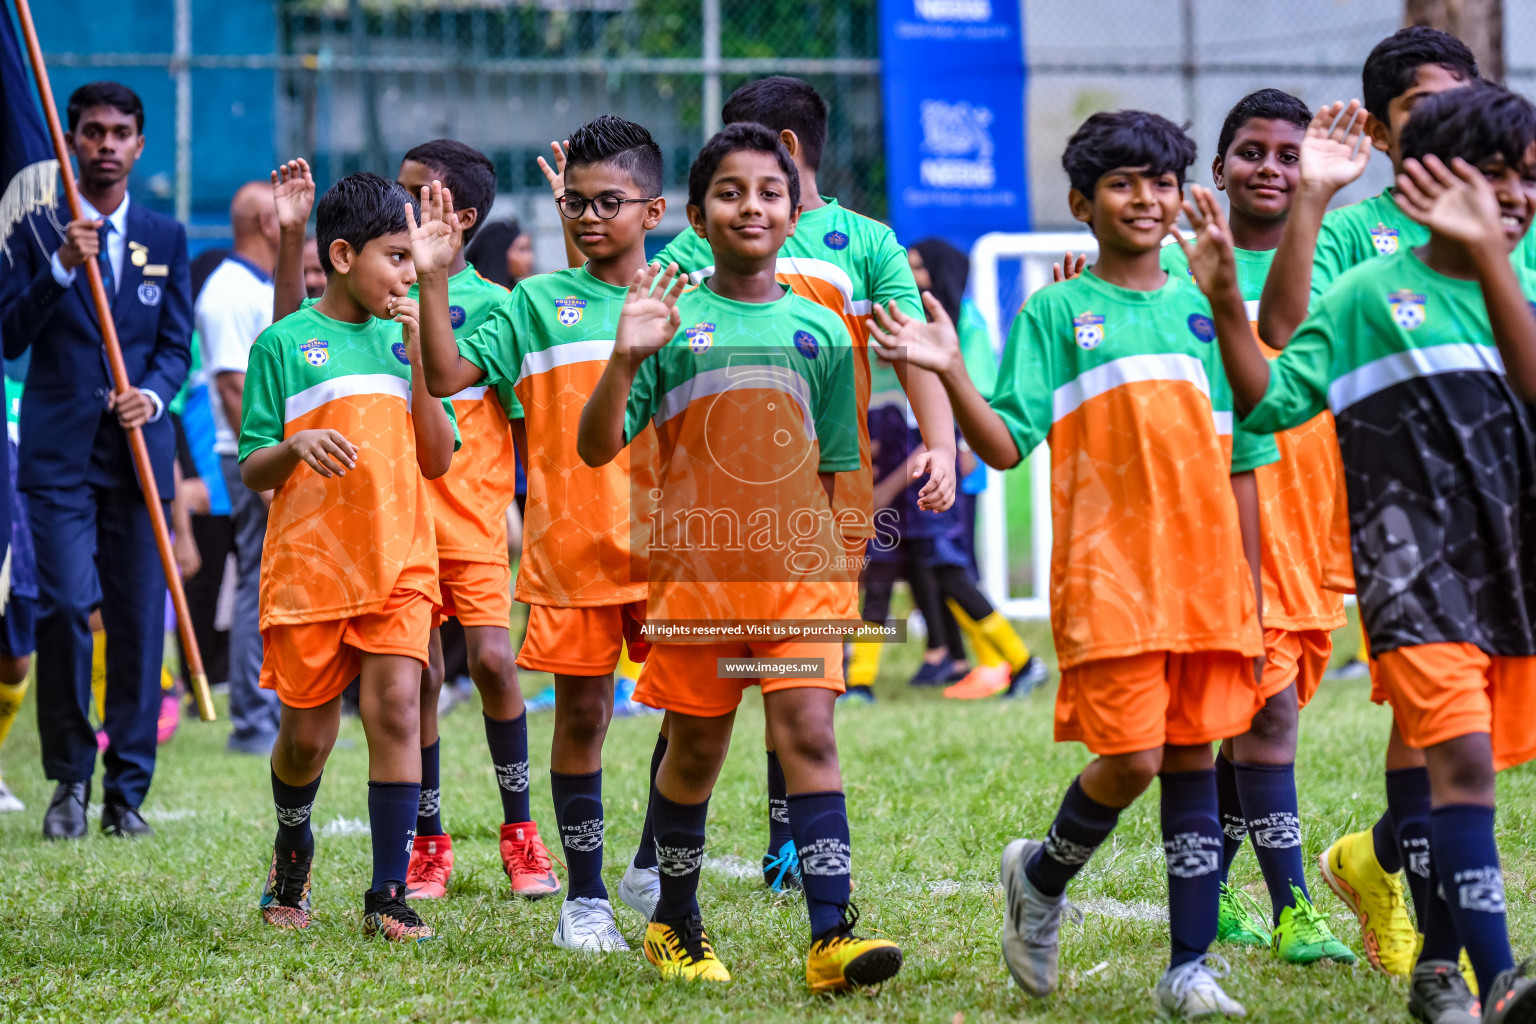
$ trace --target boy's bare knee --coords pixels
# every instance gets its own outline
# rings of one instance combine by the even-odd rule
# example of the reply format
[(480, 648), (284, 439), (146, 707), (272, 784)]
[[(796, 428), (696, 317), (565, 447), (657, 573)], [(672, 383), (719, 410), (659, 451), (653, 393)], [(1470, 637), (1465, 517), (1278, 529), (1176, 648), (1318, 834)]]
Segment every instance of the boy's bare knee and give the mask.
[(469, 672), (477, 687), (483, 691), (489, 688), (499, 692), (509, 687), (514, 673), (514, 659), (509, 649), (486, 645), (479, 648), (472, 653), (469, 664)]
[(569, 694), (570, 700), (561, 699), (555, 724), (563, 740), (571, 744), (586, 745), (600, 741), (606, 734), (611, 717), (611, 706), (597, 694)]

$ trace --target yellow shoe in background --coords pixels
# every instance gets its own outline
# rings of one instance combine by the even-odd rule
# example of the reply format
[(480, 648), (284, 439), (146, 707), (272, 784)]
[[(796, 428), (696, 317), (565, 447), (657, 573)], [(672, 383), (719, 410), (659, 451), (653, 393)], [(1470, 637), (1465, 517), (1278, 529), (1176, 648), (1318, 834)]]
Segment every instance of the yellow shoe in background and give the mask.
[(1396, 874), (1388, 874), (1380, 865), (1374, 853), (1372, 833), (1368, 830), (1343, 836), (1319, 856), (1319, 868), (1323, 879), (1356, 916), (1359, 922), (1365, 955), (1374, 967), (1390, 975), (1407, 977), (1414, 965), (1417, 933), (1403, 894), (1402, 879)]

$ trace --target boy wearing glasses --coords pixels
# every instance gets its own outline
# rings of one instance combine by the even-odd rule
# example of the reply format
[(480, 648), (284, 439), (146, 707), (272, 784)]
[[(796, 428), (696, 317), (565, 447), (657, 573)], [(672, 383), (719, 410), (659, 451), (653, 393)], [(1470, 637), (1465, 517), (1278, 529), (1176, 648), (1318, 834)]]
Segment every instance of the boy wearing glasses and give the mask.
[[(559, 205), (586, 265), (525, 279), (476, 331), (455, 342), (446, 283), (458, 251), (445, 240), (420, 267), (426, 381), (433, 394), (454, 395), (470, 387), (510, 384), (525, 417), (528, 500), (515, 598), (531, 606), (526, 639), (517, 660), (522, 668), (555, 674), (556, 708), (551, 757), (551, 789), (568, 871), (567, 893), (553, 941), (563, 948), (595, 953), (629, 948), (616, 926), (602, 875), (604, 824), (601, 790), (601, 750), (613, 708), (614, 672), (626, 636), (636, 651), (647, 592), (643, 542), (631, 546), (630, 492), (647, 493), (651, 485), (630, 475), (649, 471), (654, 432), (648, 430), (610, 464), (594, 470), (580, 460), (575, 445), (581, 409), (607, 364), (629, 282), (645, 264), (645, 236), (663, 218), (661, 151), (643, 126), (606, 114), (572, 133)], [(621, 897), (654, 903), (658, 872), (630, 867), (621, 884)]]

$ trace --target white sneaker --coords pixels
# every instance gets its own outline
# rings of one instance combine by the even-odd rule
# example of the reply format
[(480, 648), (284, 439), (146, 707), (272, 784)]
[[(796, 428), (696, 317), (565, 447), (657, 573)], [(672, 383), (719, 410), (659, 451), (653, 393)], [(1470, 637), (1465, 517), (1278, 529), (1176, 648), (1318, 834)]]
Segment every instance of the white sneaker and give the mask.
[(0, 779), (0, 813), (25, 811), (25, 804), (11, 792), (4, 782)]
[(659, 869), (655, 867), (639, 868), (631, 861), (627, 867), (618, 885), (618, 892), (622, 901), (646, 921), (650, 921), (660, 897)]
[(595, 953), (615, 951), (627, 951), (630, 947), (616, 926), (612, 909), (608, 899), (578, 898), (563, 901), (558, 926), (552, 936), (555, 946), (570, 950)]
[(1160, 980), (1156, 992), (1157, 1009), (1160, 1016), (1167, 1018), (1193, 1019), (1216, 1016), (1239, 1017), (1247, 1016), (1244, 1007), (1228, 996), (1219, 985), (1217, 979), (1228, 976), (1229, 968), (1224, 959), (1214, 954), (1207, 954), (1204, 958), (1186, 963), (1167, 971)]
[(1002, 950), (1005, 963), (1018, 985), (1033, 996), (1047, 996), (1057, 987), (1061, 916), (1066, 912), (1080, 925), (1082, 914), (1067, 901), (1064, 894), (1053, 897), (1042, 895), (1028, 880), (1024, 867), (1043, 844), (1037, 840), (1016, 839), (1006, 846), (1001, 859), (1000, 878), (1006, 893), (1005, 917), (1002, 932)]

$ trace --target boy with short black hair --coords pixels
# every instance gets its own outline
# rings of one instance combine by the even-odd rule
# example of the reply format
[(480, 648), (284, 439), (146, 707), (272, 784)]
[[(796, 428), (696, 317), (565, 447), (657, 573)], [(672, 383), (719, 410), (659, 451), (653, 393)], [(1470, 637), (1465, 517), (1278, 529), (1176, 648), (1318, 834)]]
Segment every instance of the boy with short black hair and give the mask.
[(1401, 165), (1393, 200), (1429, 234), (1424, 244), (1365, 262), (1339, 278), (1274, 363), (1262, 358), (1242, 317), (1219, 209), (1202, 202), (1196, 272), (1212, 299), (1226, 368), (1245, 427), (1264, 432), (1290, 428), (1329, 406), (1336, 418), (1350, 500), (1352, 545), (1361, 612), (1384, 691), (1404, 740), (1427, 759), (1431, 802), (1423, 947), (1412, 973), (1409, 1012), (1430, 1024), (1462, 1024), (1479, 1018), (1477, 1003), (1456, 969), (1458, 951), (1465, 947), (1483, 995), (1481, 1021), (1498, 1024), (1536, 1020), (1536, 984), (1514, 965), (1506, 922), (1504, 886), (1494, 834), (1495, 771), (1536, 758), (1531, 722), (1536, 709), (1536, 445), (1529, 404), (1536, 398), (1536, 277), (1511, 262), (1536, 212), (1536, 106), (1498, 86), (1480, 84), (1423, 99), (1399, 137)]
[[(690, 170), (688, 215), (692, 229), (710, 244), (714, 273), (686, 295), (676, 267), (643, 269), (630, 283), (611, 359), (583, 411), (577, 449), (588, 464), (603, 465), (654, 424), (660, 451), (655, 508), (650, 515), (648, 625), (793, 624), (841, 617), (846, 597), (845, 547), (833, 522), (835, 475), (859, 467), (852, 347), (842, 318), (792, 292), (776, 278), (777, 254), (796, 225), (801, 200), (796, 166), (774, 132), (756, 123), (731, 124), (707, 142)], [(645, 953), (666, 979), (729, 981), (703, 929), (697, 898), (709, 799), (724, 759), (742, 690), (760, 680), (769, 735), (779, 752), (787, 781), (789, 825), (798, 851), (812, 935), (806, 968), (807, 985), (819, 993), (878, 984), (898, 973), (902, 952), (891, 942), (858, 938), (851, 894), (849, 827), (832, 722), (836, 696), (843, 691), (840, 646), (790, 629), (781, 641), (773, 631), (730, 642), (655, 641), (634, 699), (668, 712), (670, 739), (656, 773), (649, 806), (660, 870), (660, 895), (646, 932)], [(702, 516), (712, 536), (708, 544), (689, 543), (690, 524)], [(730, 658), (760, 663), (732, 676)], [(776, 659), (796, 660), (796, 671)]]
[[(592, 390), (609, 359), (628, 282), (645, 263), (645, 237), (662, 218), (660, 149), (643, 126), (606, 114), (572, 133), (559, 205), (586, 263), (583, 267), (527, 278), (472, 333), (454, 332), (442, 279), (454, 235), (446, 220), (437, 220), (436, 247), (419, 249), (428, 381), (442, 395), (488, 384), (514, 391), (526, 429), (524, 452), (529, 490), (516, 597), (531, 606), (519, 666), (555, 675), (556, 705), (551, 754), (551, 787), (570, 884), (553, 940), (561, 948), (590, 952), (626, 949), (601, 876), (605, 826), (602, 798), (602, 747), (613, 711), (614, 671), (625, 638), (637, 649), (646, 593), (643, 545), (632, 538), (631, 494), (650, 489), (632, 473), (649, 471), (648, 438), (602, 468), (588, 467), (577, 455), (575, 442), (581, 403)], [(655, 855), (626, 869), (619, 895), (647, 918), (656, 895)]]
[(1008, 901), (1002, 940), (1004, 959), (1019, 986), (1039, 997), (1056, 989), (1065, 887), (1112, 832), (1121, 814), (1158, 776), (1168, 877), (1171, 960), (1154, 995), (1160, 1012), (1178, 1017), (1244, 1013), (1217, 983), (1223, 966), (1207, 952), (1217, 933), (1222, 836), (1210, 743), (1244, 732), (1263, 703), (1254, 671), (1264, 647), (1258, 618), (1259, 532), (1254, 469), (1276, 460), (1274, 443), (1233, 429), (1230, 392), (1224, 382), (1208, 303), (1187, 277), (1160, 267), (1160, 244), (1177, 222), (1185, 170), (1196, 156), (1195, 144), (1176, 126), (1153, 113), (1125, 111), (1092, 115), (1072, 136), (1063, 155), (1073, 215), (1094, 230), (1101, 252), (1093, 268), (1034, 294), (1014, 322), (991, 406), (969, 381), (952, 324), (933, 296), (925, 296), (931, 325), (876, 306), (874, 338), (884, 359), (898, 354), (940, 373), (964, 437), (981, 460), (1008, 469), (1049, 438), (1053, 481), (1052, 627), (1062, 673), (1056, 712), (1056, 740), (1083, 742), (1096, 756), (1072, 785), (1045, 840), (1016, 839), (1003, 851), (1001, 873)]
[[(456, 616), (464, 630), (469, 674), (481, 695), (484, 727), (503, 809), (499, 843), (502, 865), (514, 897), (539, 898), (559, 892), (562, 887), (530, 811), (527, 720), (510, 637), (511, 583), (505, 514), (517, 489), (514, 434), (522, 428), (522, 409), (507, 380), (494, 386), (472, 385), (449, 395), (464, 442), (449, 472), (431, 484), (445, 616)], [(413, 897), (444, 896), (454, 862), (453, 844), (442, 821), (437, 703), (443, 682), (440, 635), (434, 629), (432, 666), (424, 676), (421, 701), (423, 793), (408, 885)], [(495, 165), (480, 151), (452, 139), (438, 139), (416, 146), (404, 155), (396, 180), (415, 197), (437, 180), (452, 194), (465, 246), (489, 216), (496, 193)], [(447, 321), (456, 338), (468, 338), (510, 297), (507, 290), (481, 276), (467, 261), (461, 245), (449, 267)]]
[[(1243, 734), (1224, 740), (1216, 760), (1218, 799), (1224, 834), (1219, 941), (1270, 946), (1279, 960), (1307, 964), (1323, 958), (1352, 963), (1356, 956), (1334, 937), (1325, 916), (1315, 910), (1306, 886), (1295, 772), (1298, 714), (1316, 692), (1332, 652), (1331, 631), (1346, 624), (1342, 595), (1323, 586), (1326, 567), (1337, 547), (1347, 559), (1348, 535), (1335, 536), (1334, 504), (1342, 476), (1331, 417), (1325, 412), (1294, 430), (1275, 435), (1281, 461), (1255, 470), (1260, 513), (1265, 665), (1259, 688), (1266, 704)], [(1239, 283), (1250, 317), (1256, 309), (1297, 186), (1301, 142), (1313, 115), (1299, 98), (1279, 90), (1263, 89), (1244, 97), (1229, 112), (1221, 129), (1212, 174), (1217, 189), (1225, 192)], [(1272, 915), (1264, 919), (1243, 891), (1226, 884), (1227, 873), (1245, 838), (1251, 840), (1270, 895)], [(1182, 245), (1170, 244), (1163, 248), (1163, 265), (1171, 274), (1188, 275), (1189, 265)]]
[(306, 928), (310, 922), (311, 812), (326, 759), (338, 733), (342, 691), (360, 674), (362, 717), (369, 744), (369, 816), (373, 850), (373, 878), (364, 898), (364, 933), (404, 943), (435, 935), (405, 900), (405, 882), (420, 794), (419, 689), (440, 597), (431, 507), (425, 480), (446, 473), (458, 442), (450, 405), (429, 400), (420, 365), (416, 305), (407, 295), (415, 277), (410, 254), (410, 196), (394, 182), (363, 172), (338, 181), (317, 204), (317, 238), (328, 285), (320, 300), (264, 330), (252, 346), (244, 393), (240, 450), (242, 480), (254, 491), (274, 490), (262, 565), (261, 620), (264, 648), (261, 685), (277, 691), (284, 706), (272, 759), (272, 785), (279, 826), (260, 910), (266, 923), (282, 928)]
[[(1363, 201), (1329, 212), (1327, 208), (1337, 191), (1363, 174), (1372, 148), (1388, 154), (1395, 174), (1401, 171), (1401, 136), (1416, 105), (1438, 92), (1466, 87), (1480, 80), (1475, 57), (1460, 39), (1435, 29), (1415, 25), (1392, 34), (1375, 46), (1361, 70), (1364, 102), (1336, 103), (1319, 109), (1302, 144), (1298, 189), (1263, 292), (1257, 318), (1259, 336), (1273, 349), (1284, 349), (1294, 329), (1338, 277), (1357, 264), (1427, 242), (1428, 231), (1397, 209), (1391, 188)], [(1386, 753), (1386, 811), (1370, 830), (1342, 836), (1318, 859), (1322, 877), (1359, 918), (1365, 955), (1374, 967), (1397, 976), (1411, 973), (1417, 937), (1398, 874), (1405, 870), (1421, 932), (1426, 923), (1431, 790), (1422, 755), (1404, 742), (1395, 721)], [(1330, 586), (1353, 590), (1349, 562), (1341, 558), (1328, 572)], [(1384, 702), (1387, 695), (1373, 682), (1373, 700)]]

